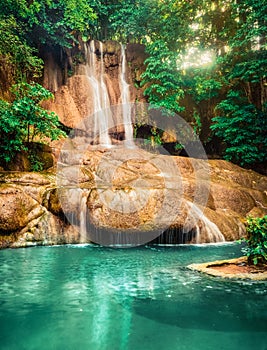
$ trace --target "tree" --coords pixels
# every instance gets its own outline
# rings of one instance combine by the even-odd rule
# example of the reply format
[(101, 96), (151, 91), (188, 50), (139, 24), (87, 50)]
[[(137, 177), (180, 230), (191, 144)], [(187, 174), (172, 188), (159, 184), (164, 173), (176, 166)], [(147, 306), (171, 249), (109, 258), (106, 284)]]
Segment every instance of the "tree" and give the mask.
[(2, 96), (6, 94), (12, 84), (24, 81), (39, 81), (42, 74), (43, 62), (40, 58), (42, 48), (46, 45), (54, 47), (60, 54), (78, 42), (77, 37), (84, 37), (85, 41), (92, 34), (97, 16), (89, 4), (87, 0), (32, 0), (8, 0), (0, 4), (0, 90)]
[[(266, 112), (259, 109), (252, 103), (248, 103), (247, 99), (241, 91), (237, 90), (230, 90), (227, 96), (227, 99), (222, 101), (217, 107), (217, 110), (221, 111), (221, 115), (213, 118), (214, 123), (211, 127), (216, 133), (220, 137), (226, 142), (225, 159), (231, 161), (235, 162), (243, 166), (250, 164), (255, 164), (261, 162), (267, 161), (267, 140), (266, 136), (267, 132), (267, 119)], [(266, 111), (267, 104), (265, 108)]]
[(38, 78), (41, 74), (43, 66), (43, 63), (41, 59), (37, 57), (37, 50), (28, 44), (23, 34), (23, 28), (12, 15), (3, 19), (0, 15), (0, 58), (1, 62), (0, 73), (1, 75), (0, 90), (6, 90), (15, 82), (25, 79), (29, 80)]
[(179, 104), (179, 100), (183, 95), (181, 77), (177, 69), (176, 56), (173, 52), (169, 50), (165, 43), (161, 40), (157, 40), (147, 46), (147, 51), (150, 55), (145, 62), (147, 66), (145, 71), (142, 76), (142, 86), (146, 85), (144, 95), (148, 96), (148, 100), (153, 106), (153, 108), (157, 108), (162, 107), (171, 112), (180, 112), (184, 109)]
[(92, 8), (86, 0), (52, 0), (23, 0), (19, 2), (15, 0), (7, 0), (7, 6), (0, 6), (2, 19), (12, 15), (23, 28), (23, 32), (29, 43), (38, 48), (39, 44), (59, 45), (63, 47), (70, 47), (77, 37), (79, 35), (87, 37), (90, 33), (90, 30), (95, 23), (96, 17), (97, 17)]
[(49, 112), (41, 107), (40, 103), (45, 100), (49, 99), (53, 97), (52, 93), (51, 93), (40, 85), (36, 83), (29, 84), (25, 83), (14, 84), (11, 90), (13, 96), (13, 100), (11, 103), (0, 99), (0, 134), (1, 138), (0, 147), (0, 159), (7, 163), (11, 161), (17, 152), (23, 150), (28, 151), (28, 143), (36, 140), (40, 141), (47, 137), (51, 140), (55, 140), (61, 137), (65, 136), (65, 134), (60, 128), (58, 118), (53, 112)]
[(267, 76), (265, 68), (267, 64), (267, 48), (266, 44), (267, 24), (267, 4), (257, 0), (240, 0), (234, 7), (234, 14), (238, 21), (238, 26), (236, 31), (229, 39), (229, 51), (224, 60), (225, 66), (224, 72), (228, 85), (228, 93), (225, 99), (220, 102), (217, 107), (217, 115), (213, 120), (215, 124), (212, 127), (216, 134), (222, 138), (226, 144), (226, 151), (225, 155), (226, 159), (234, 161), (242, 165), (253, 164), (267, 161), (267, 141), (266, 137), (267, 131)]

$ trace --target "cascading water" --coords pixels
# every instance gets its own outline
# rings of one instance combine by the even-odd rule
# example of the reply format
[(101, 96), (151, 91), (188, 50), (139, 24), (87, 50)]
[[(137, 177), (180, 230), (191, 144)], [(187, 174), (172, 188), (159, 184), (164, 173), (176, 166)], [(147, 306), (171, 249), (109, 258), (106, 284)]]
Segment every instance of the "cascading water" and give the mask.
[(79, 225), (80, 237), (80, 243), (88, 242), (87, 241), (87, 209), (87, 199), (86, 192), (84, 192), (81, 190), (78, 197), (79, 197), (80, 209)]
[[(189, 201), (185, 201), (190, 209), (190, 218), (193, 222), (193, 226), (195, 227), (196, 235), (195, 239), (197, 244), (198, 243), (202, 243), (201, 238), (201, 234), (205, 234), (205, 241), (212, 243), (220, 242), (224, 242), (225, 240), (224, 236), (223, 235), (219, 229), (217, 225), (210, 221), (204, 214), (194, 203), (190, 203)], [(201, 222), (201, 227), (200, 225)], [(185, 228), (184, 231), (185, 233)]]
[(187, 219), (181, 227), (170, 227), (160, 236), (153, 241), (153, 243), (162, 244), (178, 244), (193, 243), (197, 244), (208, 243), (216, 243), (225, 242), (225, 238), (221, 231), (215, 223), (209, 220), (209, 219), (197, 205), (187, 200), (184, 200), (185, 208), (187, 212)]
[(126, 60), (125, 47), (122, 43), (121, 46), (121, 69), (120, 73), (121, 95), (121, 100), (122, 106), (123, 120), (125, 135), (125, 143), (127, 147), (132, 148), (134, 147), (133, 136), (133, 129), (131, 117), (131, 113), (130, 94), (129, 85), (126, 80), (126, 67), (127, 63)]
[(87, 76), (90, 84), (92, 88), (93, 95), (94, 109), (94, 127), (95, 135), (99, 135), (99, 144), (107, 146), (111, 146), (112, 142), (108, 132), (109, 128), (110, 115), (109, 110), (110, 104), (109, 97), (106, 85), (104, 79), (104, 72), (103, 51), (103, 47), (101, 42), (100, 45), (100, 51), (101, 55), (100, 66), (100, 72), (98, 75), (97, 68), (95, 52), (95, 44), (93, 40), (90, 43), (88, 48), (86, 48), (87, 54)]
[[(93, 142), (109, 147), (113, 144), (109, 133), (110, 128), (114, 127), (114, 123), (112, 119), (111, 105), (108, 90), (105, 79), (104, 52), (103, 43), (99, 42), (100, 61), (96, 59), (96, 49), (94, 39), (89, 44), (85, 46), (85, 53), (87, 58), (86, 73), (92, 91), (93, 103), (94, 125), (94, 134), (98, 139)], [(124, 145), (128, 148), (134, 148), (132, 119), (131, 116), (131, 106), (129, 85), (126, 80), (126, 70), (127, 66), (125, 48), (121, 43), (121, 51), (119, 75), (120, 95), (118, 102), (122, 105), (116, 109), (117, 114), (121, 114), (121, 120), (123, 125), (124, 135)], [(117, 116), (117, 117), (119, 121), (119, 116)]]
[(104, 67), (103, 48), (103, 44), (104, 43), (100, 42), (100, 52), (101, 56), (100, 63), (100, 83), (101, 93), (100, 97), (101, 101), (101, 105), (103, 113), (103, 118), (100, 118), (100, 144), (111, 145), (111, 140), (108, 133), (108, 129), (111, 121), (110, 102), (107, 87), (104, 80)]

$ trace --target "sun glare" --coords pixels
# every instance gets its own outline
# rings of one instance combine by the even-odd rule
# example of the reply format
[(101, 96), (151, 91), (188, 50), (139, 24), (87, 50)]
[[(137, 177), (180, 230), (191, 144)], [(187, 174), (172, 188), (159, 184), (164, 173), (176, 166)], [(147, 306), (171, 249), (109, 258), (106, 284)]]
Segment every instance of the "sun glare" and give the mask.
[(180, 64), (180, 66), (184, 69), (196, 67), (205, 66), (211, 65), (214, 61), (215, 56), (213, 52), (208, 50), (202, 51), (197, 48), (193, 47), (190, 47), (187, 52), (182, 58)]

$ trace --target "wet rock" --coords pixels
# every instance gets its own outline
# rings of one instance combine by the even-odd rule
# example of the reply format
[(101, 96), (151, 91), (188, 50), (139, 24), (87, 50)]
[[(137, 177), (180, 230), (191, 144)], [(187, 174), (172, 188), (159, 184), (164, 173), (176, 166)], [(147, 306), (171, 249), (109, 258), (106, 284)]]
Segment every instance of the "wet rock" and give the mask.
[(19, 188), (11, 185), (2, 185), (0, 188), (0, 234), (16, 231), (24, 227), (29, 222), (34, 218), (40, 216), (43, 211), (42, 209), (36, 201)]
[(0, 247), (14, 247), (35, 245), (89, 242), (95, 238), (92, 232), (97, 232), (100, 239), (111, 232), (113, 243), (123, 234), (129, 235), (138, 234), (140, 241), (156, 239), (163, 243), (197, 243), (235, 240), (245, 235), (244, 221), (247, 215), (261, 216), (267, 214), (266, 177), (253, 172), (244, 170), (224, 161), (212, 161), (152, 154), (140, 149), (101, 148), (88, 150), (75, 154), (74, 164), (71, 156), (63, 157), (64, 163), (59, 162), (57, 174), (49, 173), (17, 173), (0, 172)]
[[(107, 150), (103, 153), (89, 153), (85, 155), (91, 160), (85, 164), (89, 167), (93, 164), (98, 166), (91, 169), (100, 188), (93, 189), (88, 197), (87, 204), (89, 208), (91, 222), (100, 229), (106, 229), (110, 228), (119, 230), (128, 229), (143, 231), (160, 229), (164, 231), (170, 227), (174, 230), (183, 228), (185, 234), (193, 230), (193, 237), (190, 242), (212, 242), (224, 239), (230, 241), (242, 237), (245, 233), (244, 221), (246, 216), (251, 213), (267, 213), (267, 209), (264, 205), (267, 198), (265, 192), (255, 188), (262, 188), (258, 183), (259, 179), (263, 183), (263, 177), (256, 173), (246, 171), (234, 165), (227, 163), (226, 171), (222, 171), (225, 161), (209, 162), (207, 167), (207, 162), (189, 158), (158, 156), (149, 155), (140, 150), (132, 151)], [(249, 186), (253, 186), (252, 190)]]
[[(84, 56), (84, 60), (78, 63), (70, 76), (64, 81), (62, 77), (62, 69), (59, 73), (59, 66), (52, 60), (52, 56), (46, 57), (45, 63), (44, 86), (53, 91), (55, 95), (55, 99), (43, 103), (43, 106), (49, 110), (54, 111), (59, 117), (61, 122), (66, 126), (72, 128), (78, 127), (80, 122), (86, 118), (93, 118), (94, 112), (94, 106), (93, 93), (88, 73), (90, 69), (90, 64), (86, 60), (86, 52), (81, 51), (80, 55)], [(120, 81), (121, 63), (121, 45), (115, 41), (107, 41), (103, 43), (104, 82), (106, 86), (111, 106), (120, 105), (121, 93)], [(126, 48), (126, 57), (127, 63), (126, 80), (129, 84), (130, 94), (130, 102), (139, 101), (146, 102), (143, 93), (143, 88), (140, 87), (141, 75), (145, 71), (144, 61), (147, 56), (144, 51), (144, 46), (137, 44), (128, 44)], [(100, 43), (95, 40), (95, 74), (99, 75), (101, 70), (100, 53)]]
[(246, 257), (241, 257), (233, 259), (225, 260), (221, 260), (199, 264), (192, 264), (188, 266), (189, 269), (201, 272), (212, 276), (230, 279), (241, 279), (252, 280), (256, 281), (267, 280), (267, 265), (261, 266), (252, 266), (248, 264)]

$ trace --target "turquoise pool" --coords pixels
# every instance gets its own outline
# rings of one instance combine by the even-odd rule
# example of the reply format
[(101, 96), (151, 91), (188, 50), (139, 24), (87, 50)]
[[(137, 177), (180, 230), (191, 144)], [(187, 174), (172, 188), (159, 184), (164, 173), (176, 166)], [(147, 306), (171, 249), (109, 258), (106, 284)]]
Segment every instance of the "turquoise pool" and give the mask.
[(267, 350), (267, 282), (235, 281), (230, 282), (188, 270), (186, 267), (189, 263), (240, 256), (240, 244), (225, 244), (223, 245), (177, 246), (150, 246), (127, 249), (117, 249), (90, 245), (43, 247), (0, 251), (0, 349), (15, 350), (83, 349), (88, 350), (160, 350), (245, 350), (250, 349)]

